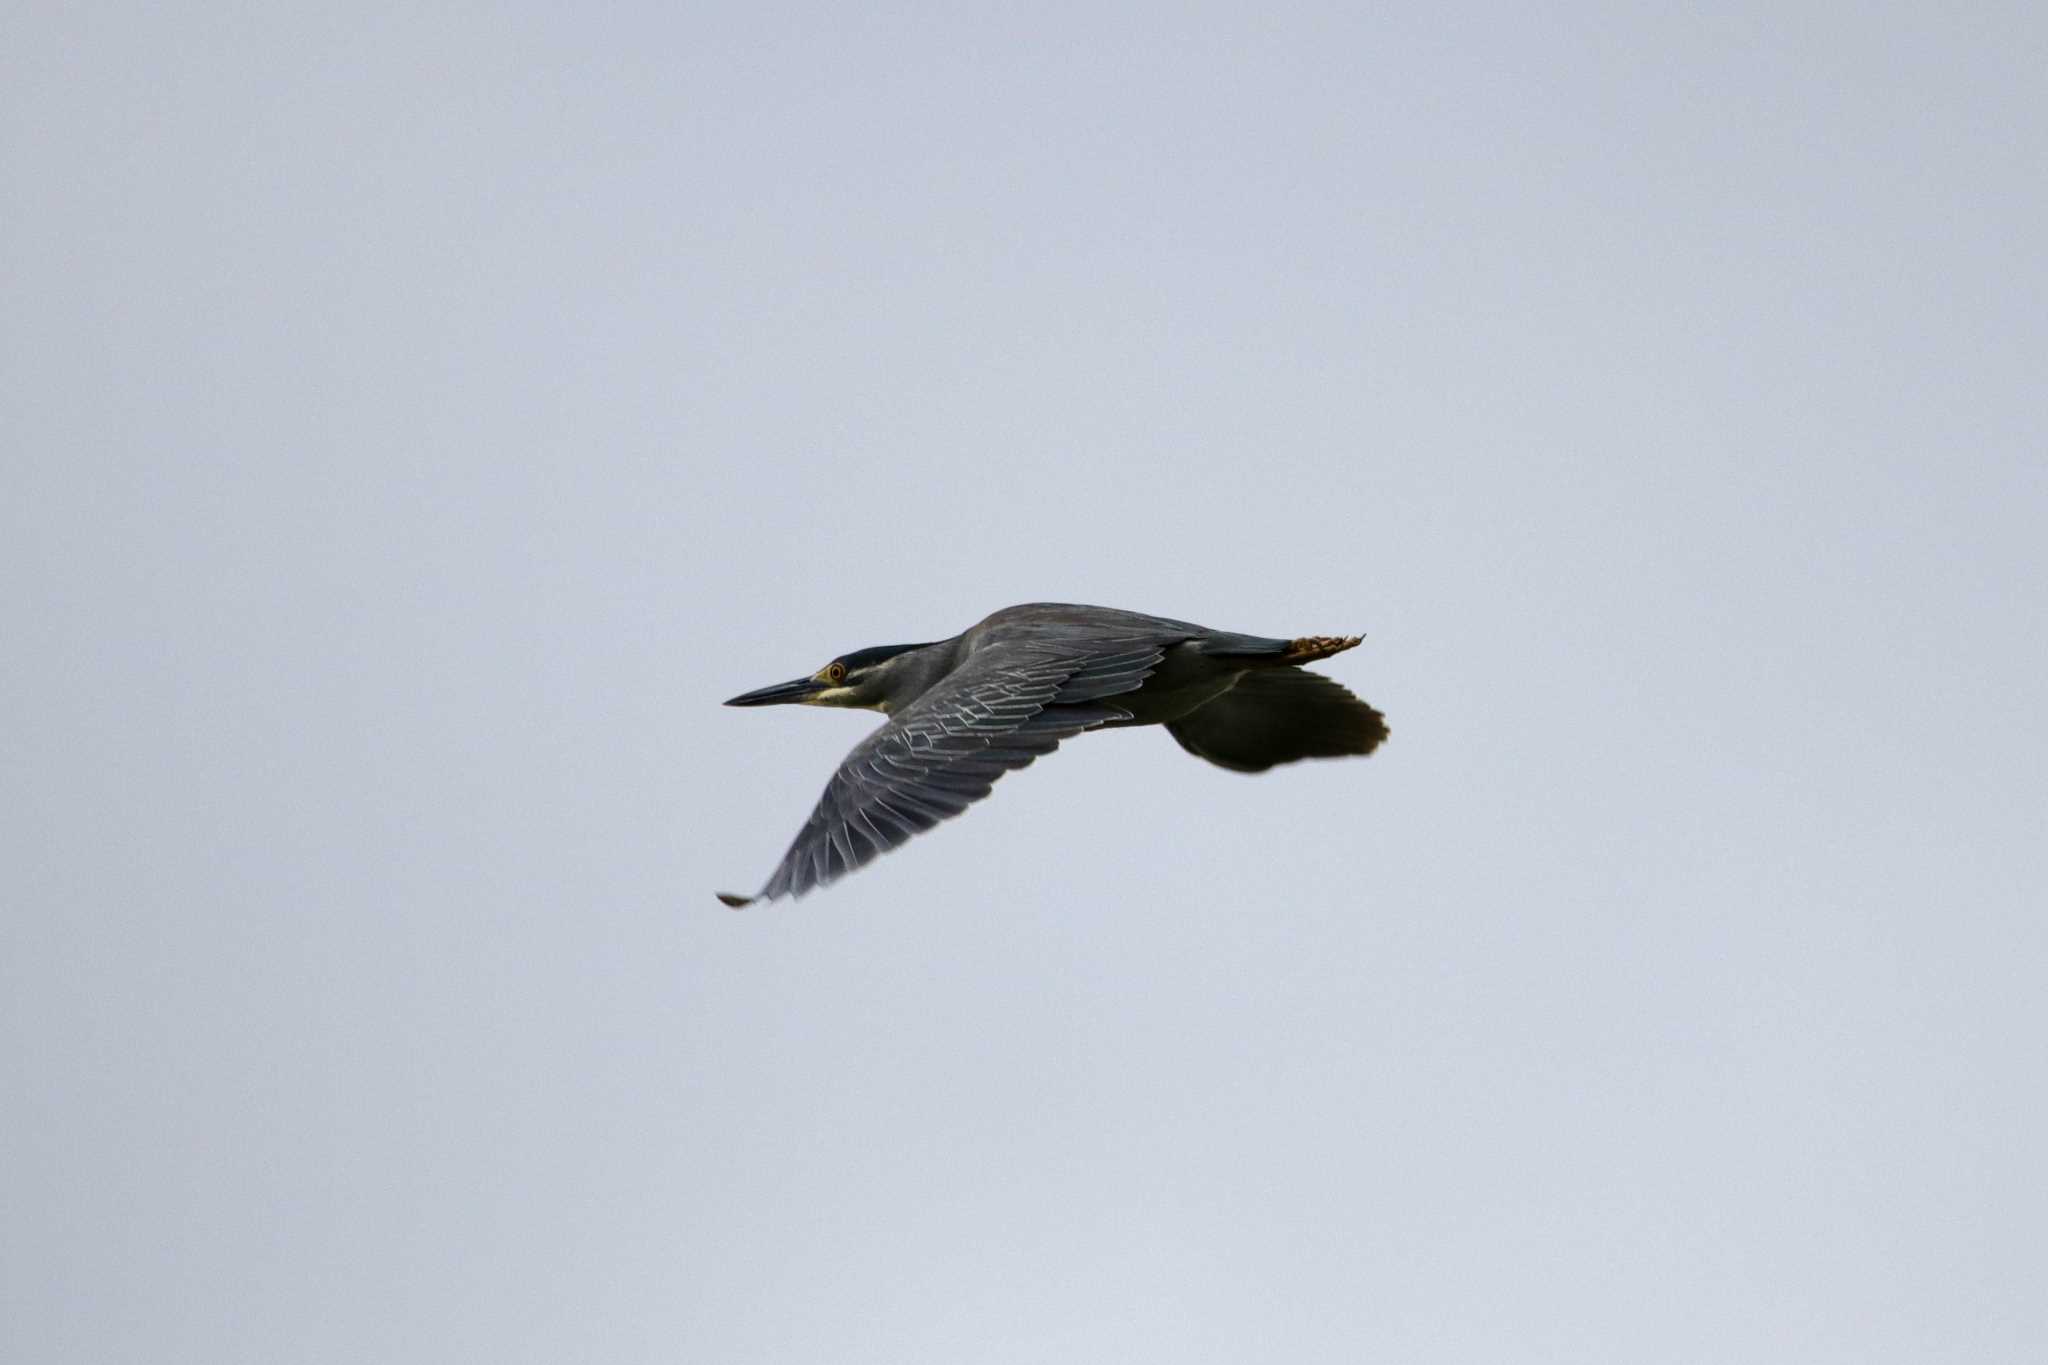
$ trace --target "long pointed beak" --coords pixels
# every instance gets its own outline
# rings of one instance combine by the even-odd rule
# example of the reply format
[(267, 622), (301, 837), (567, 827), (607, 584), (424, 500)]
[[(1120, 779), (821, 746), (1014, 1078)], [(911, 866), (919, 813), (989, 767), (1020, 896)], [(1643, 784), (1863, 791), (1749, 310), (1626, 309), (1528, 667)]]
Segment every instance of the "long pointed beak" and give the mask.
[(825, 690), (827, 685), (811, 678), (803, 678), (773, 685), (745, 693), (727, 700), (724, 705), (745, 707), (795, 703), (803, 702)]

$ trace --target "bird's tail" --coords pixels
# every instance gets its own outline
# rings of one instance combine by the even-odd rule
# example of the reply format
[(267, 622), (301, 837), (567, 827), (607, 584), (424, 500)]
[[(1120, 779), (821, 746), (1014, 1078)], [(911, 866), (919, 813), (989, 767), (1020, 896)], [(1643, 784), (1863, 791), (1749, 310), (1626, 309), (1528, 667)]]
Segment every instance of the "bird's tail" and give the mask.
[(1234, 660), (1252, 664), (1299, 665), (1317, 661), (1355, 647), (1362, 641), (1363, 636), (1314, 636), (1285, 639), (1223, 633), (1215, 633), (1195, 643), (1201, 652), (1211, 657)]

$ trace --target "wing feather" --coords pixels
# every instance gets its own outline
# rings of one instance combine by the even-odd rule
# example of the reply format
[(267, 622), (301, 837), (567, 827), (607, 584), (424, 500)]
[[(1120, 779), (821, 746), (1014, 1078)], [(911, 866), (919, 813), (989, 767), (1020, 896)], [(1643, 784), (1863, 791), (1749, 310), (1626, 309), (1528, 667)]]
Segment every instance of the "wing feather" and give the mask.
[(1163, 644), (1134, 639), (1091, 642), (1085, 650), (1061, 652), (1037, 642), (991, 645), (972, 654), (952, 674), (858, 744), (841, 763), (807, 821), (762, 890), (753, 898), (721, 894), (720, 899), (737, 908), (758, 899), (797, 897), (837, 879), (987, 796), (998, 778), (1054, 751), (1063, 739), (1130, 714), (1107, 699), (1140, 687), (1163, 656)]

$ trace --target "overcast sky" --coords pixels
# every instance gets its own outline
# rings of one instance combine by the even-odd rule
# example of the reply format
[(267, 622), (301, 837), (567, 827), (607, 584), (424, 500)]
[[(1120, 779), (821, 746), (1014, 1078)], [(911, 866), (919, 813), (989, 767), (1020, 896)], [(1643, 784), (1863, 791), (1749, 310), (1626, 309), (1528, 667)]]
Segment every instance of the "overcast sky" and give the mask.
[[(0, 1113), (0, 1358), (26, 1362), (1013, 1362), (1078, 1361), (2039, 1362), (2046, 1354), (2048, 542), (2048, 23), (2038, 5), (1637, 7), (14, 5), (0, 17), (0, 700)], [(863, 645), (944, 637), (1007, 603), (1096, 601), (1267, 635), (1367, 633), (1327, 669), (1389, 715), (1379, 755), (1242, 777), (1196, 762), (1155, 729), (1081, 737), (963, 817), (813, 898), (731, 913), (712, 894), (760, 886), (868, 714), (717, 705)]]

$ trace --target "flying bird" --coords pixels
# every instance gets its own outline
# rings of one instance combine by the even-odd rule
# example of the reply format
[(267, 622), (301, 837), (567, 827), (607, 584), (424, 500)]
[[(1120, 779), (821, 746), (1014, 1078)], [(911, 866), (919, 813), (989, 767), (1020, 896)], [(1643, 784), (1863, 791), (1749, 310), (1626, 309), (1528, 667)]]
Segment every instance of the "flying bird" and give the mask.
[(1233, 772), (1258, 772), (1299, 759), (1371, 754), (1388, 733), (1382, 714), (1333, 680), (1300, 667), (1355, 647), (1362, 636), (1264, 637), (1211, 630), (1191, 623), (1102, 607), (1043, 603), (1008, 607), (946, 641), (864, 648), (837, 657), (809, 676), (735, 696), (728, 706), (800, 704), (877, 710), (890, 718), (850, 751), (774, 873), (754, 897), (720, 893), (719, 900), (735, 908), (823, 887), (986, 796), (997, 778), (1054, 750), (1061, 741), (1090, 730), (1161, 723), (1186, 751)]

